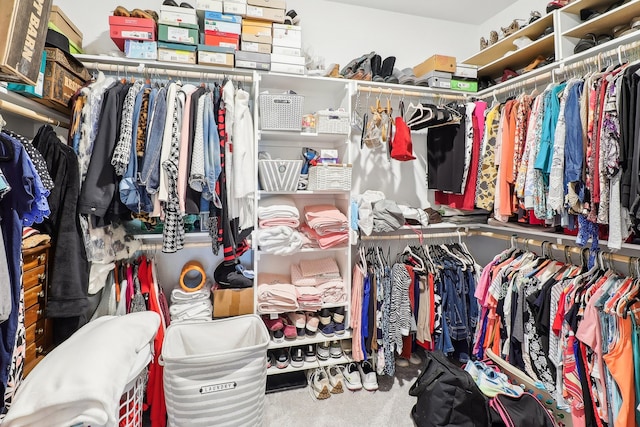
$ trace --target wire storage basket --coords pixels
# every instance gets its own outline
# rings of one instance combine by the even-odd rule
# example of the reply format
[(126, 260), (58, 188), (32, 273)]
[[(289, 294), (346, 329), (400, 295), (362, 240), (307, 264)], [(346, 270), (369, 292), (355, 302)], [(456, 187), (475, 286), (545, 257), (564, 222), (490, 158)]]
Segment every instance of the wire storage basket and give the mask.
[(304, 100), (303, 96), (295, 94), (261, 94), (259, 98), (260, 106), (260, 118), (262, 130), (286, 130), (301, 131), (302, 127), (302, 121)]
[(351, 189), (352, 166), (349, 164), (321, 164), (323, 165), (314, 166), (309, 168), (309, 190), (330, 190), (347, 191)]
[(350, 114), (345, 111), (321, 110), (317, 112), (317, 125), (318, 133), (339, 134), (348, 134), (350, 129)]
[(125, 388), (125, 390), (121, 397), (118, 416), (119, 423), (118, 424), (119, 427), (143, 427), (143, 409), (145, 385), (146, 385), (148, 372), (148, 368), (146, 366), (138, 376), (129, 383)]
[(296, 191), (303, 163), (303, 160), (258, 160), (259, 179), (262, 190), (272, 192), (291, 192)]

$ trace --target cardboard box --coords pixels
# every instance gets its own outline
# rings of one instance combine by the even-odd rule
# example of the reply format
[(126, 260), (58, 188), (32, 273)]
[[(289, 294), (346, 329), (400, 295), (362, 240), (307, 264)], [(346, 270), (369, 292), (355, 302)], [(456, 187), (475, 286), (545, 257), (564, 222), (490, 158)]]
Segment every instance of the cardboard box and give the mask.
[(252, 52), (248, 52), (240, 50), (236, 52), (236, 61), (240, 60), (241, 61), (258, 62), (267, 63), (271, 62), (271, 55), (269, 54), (260, 53)]
[(245, 19), (242, 25), (242, 33), (241, 35), (242, 41), (253, 42), (267, 44), (272, 44), (272, 23), (267, 22)]
[(223, 36), (216, 34), (205, 34), (204, 39), (204, 44), (208, 46), (216, 46), (220, 47), (231, 48), (235, 50), (239, 50), (239, 39), (237, 35), (233, 37)]
[(271, 54), (271, 62), (276, 63), (296, 65), (300, 65), (304, 66), (306, 62), (305, 57), (276, 54)]
[(296, 48), (300, 49), (302, 46), (302, 34), (301, 27), (297, 26), (280, 24), (273, 24), (273, 45), (278, 46)]
[(241, 45), (242, 50), (248, 52), (254, 52), (270, 54), (271, 52), (272, 46), (269, 44), (251, 42), (247, 42), (243, 41)]
[(450, 89), (451, 87), (451, 79), (445, 79), (438, 77), (432, 77), (428, 79), (427, 80), (428, 86), (434, 88), (443, 88)]
[(219, 12), (223, 11), (223, 0), (196, 0), (195, 5), (196, 10), (210, 11)]
[(237, 68), (241, 68), (254, 69), (260, 71), (269, 71), (270, 69), (270, 62), (267, 63), (251, 61), (239, 60), (238, 61), (236, 57), (235, 65)]
[(20, 93), (27, 96), (32, 97), (42, 98), (43, 94), (44, 84), (44, 78), (46, 67), (46, 50), (42, 56), (40, 72), (39, 73), (36, 85), (28, 85), (16, 83), (8, 83), (7, 89), (14, 92)]
[(222, 317), (235, 316), (248, 314), (252, 314), (254, 309), (254, 305), (253, 288), (239, 289), (222, 289), (218, 288), (213, 291), (213, 316), (217, 318)]
[(291, 64), (279, 63), (272, 62), (270, 71), (274, 72), (278, 72), (290, 74), (295, 74), (304, 75), (306, 71), (306, 67), (303, 65), (295, 65)]
[(263, 7), (278, 9), (286, 9), (286, 1), (284, 0), (247, 0), (247, 4), (249, 5)]
[(54, 25), (57, 29), (69, 39), (71, 43), (75, 44), (77, 48), (82, 49), (83, 35), (82, 33), (61, 10), (57, 5), (53, 5), (49, 17), (49, 22)]
[(158, 23), (163, 24), (177, 26), (185, 26), (198, 29), (198, 24), (196, 10), (194, 9), (161, 5), (160, 10)]
[(68, 103), (71, 98), (76, 92), (86, 81), (90, 79), (90, 75), (84, 66), (71, 61), (67, 58), (64, 52), (59, 49), (46, 47), (45, 49), (47, 57), (46, 63), (42, 103), (63, 112), (69, 112)]
[(451, 80), (453, 76), (453, 74), (449, 72), (435, 71), (431, 71), (427, 73), (421, 78), (431, 79), (429, 78), (438, 78), (442, 80)]
[(474, 65), (464, 64), (457, 64), (455, 72), (453, 74), (454, 77), (477, 79), (478, 75), (478, 66)]
[(226, 33), (240, 35), (241, 33), (241, 24), (239, 23), (225, 22), (205, 19), (204, 23), (204, 27), (205, 34)]
[(162, 42), (158, 42), (158, 61), (174, 62), (190, 64), (196, 64), (196, 46)]
[(157, 60), (158, 55), (157, 54), (157, 43), (154, 41), (147, 41), (125, 40), (125, 46), (124, 53), (127, 58), (138, 59)]
[(158, 24), (158, 40), (171, 43), (176, 43), (196, 45), (198, 44), (199, 35), (197, 29), (182, 27), (170, 26), (163, 24)]
[(46, 37), (48, 17), (51, 9), (51, 0), (2, 0), (0, 16), (0, 80), (35, 85), (37, 81), (41, 65), (43, 51)]
[(230, 14), (242, 16), (246, 16), (247, 9), (247, 5), (248, 4), (234, 1), (224, 1), (223, 6), (223, 12), (226, 14)]
[(478, 84), (477, 80), (456, 78), (452, 78), (451, 81), (451, 89), (466, 92), (478, 92)]
[(294, 48), (279, 46), (272, 46), (272, 53), (284, 55), (298, 56), (302, 56), (302, 50), (299, 48)]
[(440, 55), (434, 55), (429, 58), (420, 64), (414, 67), (413, 68), (414, 75), (417, 77), (421, 77), (431, 71), (441, 71), (453, 73), (456, 69), (456, 58), (448, 56)]
[(246, 16), (248, 17), (271, 22), (282, 23), (284, 22), (285, 13), (285, 9), (275, 9), (264, 7), (260, 7), (247, 5), (247, 11)]
[[(232, 53), (210, 50), (212, 47), (200, 45), (198, 51), (198, 64), (218, 66), (225, 67), (234, 67), (234, 54)], [(214, 46), (213, 49), (217, 49)]]
[(110, 34), (111, 38), (121, 51), (124, 51), (124, 44), (126, 39), (133, 40), (152, 41), (156, 41), (156, 25), (153, 19), (132, 18), (117, 16), (109, 16)]

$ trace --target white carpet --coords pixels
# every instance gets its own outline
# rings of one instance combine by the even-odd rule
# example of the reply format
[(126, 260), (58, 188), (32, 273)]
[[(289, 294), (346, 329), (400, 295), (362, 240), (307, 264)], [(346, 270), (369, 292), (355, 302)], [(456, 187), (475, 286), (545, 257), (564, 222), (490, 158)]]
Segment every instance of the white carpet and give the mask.
[(341, 394), (334, 394), (328, 399), (319, 401), (312, 397), (308, 388), (279, 392), (266, 395), (264, 425), (268, 427), (277, 426), (332, 427), (344, 426), (355, 427), (414, 427), (410, 414), (411, 410), (417, 399), (407, 394), (418, 375), (422, 365), (411, 365), (405, 368), (397, 368), (394, 377), (378, 376), (379, 390), (375, 392), (368, 392), (364, 390), (353, 392), (346, 390)]

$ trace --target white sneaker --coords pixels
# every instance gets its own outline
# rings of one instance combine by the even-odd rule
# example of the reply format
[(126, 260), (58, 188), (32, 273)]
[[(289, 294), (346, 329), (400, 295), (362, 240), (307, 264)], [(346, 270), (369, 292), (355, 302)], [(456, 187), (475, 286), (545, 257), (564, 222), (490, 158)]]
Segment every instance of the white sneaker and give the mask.
[(343, 374), (340, 367), (334, 365), (326, 368), (327, 375), (331, 386), (330, 393), (335, 394), (343, 393), (343, 385), (345, 381)]
[(353, 362), (351, 362), (344, 367), (343, 372), (343, 376), (345, 380), (345, 385), (348, 390), (354, 391), (362, 389), (363, 385), (362, 386), (361, 378), (357, 364)]
[(316, 369), (308, 371), (308, 381), (311, 392), (316, 399), (321, 400), (327, 399), (331, 396), (330, 391), (331, 385), (328, 378), (327, 374), (323, 368), (316, 368)]
[(323, 360), (328, 360), (330, 357), (330, 343), (328, 342), (321, 342), (323, 343), (318, 343), (316, 347), (316, 354), (318, 359)]
[(369, 361), (364, 361), (357, 365), (361, 378), (362, 385), (364, 389), (370, 391), (374, 391), (378, 389), (378, 386), (376, 373)]

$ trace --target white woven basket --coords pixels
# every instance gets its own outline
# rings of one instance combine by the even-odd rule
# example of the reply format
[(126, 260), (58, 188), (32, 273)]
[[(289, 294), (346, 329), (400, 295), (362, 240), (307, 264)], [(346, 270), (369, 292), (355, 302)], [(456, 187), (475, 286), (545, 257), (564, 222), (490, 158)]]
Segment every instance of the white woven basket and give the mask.
[(344, 111), (338, 111), (322, 110), (317, 112), (318, 121), (317, 119), (318, 133), (341, 134), (348, 134), (350, 129), (350, 117), (348, 112)]
[(309, 190), (334, 190), (347, 191), (351, 189), (352, 168), (350, 164), (322, 164), (324, 165), (314, 166), (309, 168)]
[(283, 94), (277, 95), (265, 94), (261, 94), (259, 98), (260, 104), (260, 118), (262, 130), (292, 130), (301, 131), (302, 127), (302, 122), (304, 97), (296, 94)]

